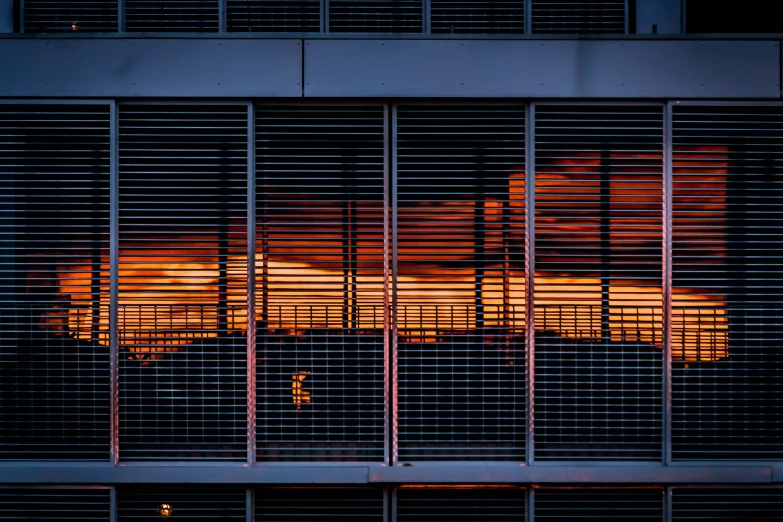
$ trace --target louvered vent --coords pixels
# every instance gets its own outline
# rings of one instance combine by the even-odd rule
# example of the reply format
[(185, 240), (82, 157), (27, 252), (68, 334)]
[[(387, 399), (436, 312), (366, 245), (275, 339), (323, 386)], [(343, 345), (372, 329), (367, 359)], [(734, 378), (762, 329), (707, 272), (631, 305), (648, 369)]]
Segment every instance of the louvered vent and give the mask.
[(384, 110), (381, 106), (319, 106), (304, 107), (258, 106), (256, 128), (256, 313), (258, 322), (257, 349), (257, 453), (259, 460), (377, 460), (383, 457), (384, 425), (384, 282), (383, 278), (384, 218)]
[(0, 291), (0, 459), (108, 459), (109, 427), (109, 358), (108, 335), (109, 276), (109, 105), (0, 105), (0, 197), (3, 211), (0, 218), (0, 249), (3, 276)]
[(431, 33), (468, 34), (521, 34), (525, 32), (523, 0), (431, 0)]
[(548, 522), (661, 522), (663, 518), (663, 495), (661, 489), (536, 489), (533, 504), (536, 521)]
[(125, 30), (129, 32), (216, 32), (219, 28), (219, 0), (125, 0)]
[(336, 33), (421, 33), (423, 29), (422, 13), (423, 9), (421, 0), (327, 0), (328, 6), (329, 31)]
[(25, 33), (49, 33), (108, 32), (118, 32), (118, 13), (117, 0), (89, 0), (85, 1), (41, 0), (25, 0), (23, 4), (23, 29)]
[(425, 107), (401, 106), (398, 110), (397, 168), (398, 178), (398, 259), (396, 323), (398, 331), (399, 455), (400, 460), (518, 460), (524, 458), (525, 406), (524, 307), (524, 147), (525, 107), (512, 105), (478, 107), (429, 105)]
[(680, 459), (703, 458), (783, 458), (783, 379), (783, 226), (783, 108), (775, 106), (675, 106), (673, 127), (673, 371), (673, 456)]
[(535, 406), (535, 457), (540, 460), (659, 459), (661, 446), (662, 357), (661, 342), (662, 192), (662, 108), (658, 106), (536, 106), (536, 171)]
[(496, 522), (516, 522), (525, 520), (525, 490), (517, 487), (469, 487), (443, 488), (426, 486), (428, 487), (403, 487), (397, 490), (397, 498), (396, 509), (398, 522), (447, 521), (483, 522), (489, 520)]
[(42, 522), (81, 521), (101, 521), (108, 522), (110, 518), (110, 488), (95, 487), (75, 488), (48, 487), (44, 488), (13, 488), (0, 488), (0, 521), (17, 521), (32, 520)]
[(246, 521), (246, 492), (244, 488), (231, 488), (191, 486), (187, 488), (166, 486), (135, 486), (117, 487), (117, 522), (134, 522), (172, 520), (182, 522), (223, 521)]
[(118, 310), (120, 365), (120, 438), (123, 459), (244, 459), (246, 444), (246, 289), (247, 107), (243, 105), (123, 105), (120, 112), (119, 233), (119, 306)]
[(777, 522), (783, 519), (783, 488), (758, 488), (731, 487), (733, 488), (674, 488), (672, 495), (672, 522), (702, 522), (707, 521), (734, 522)]
[(626, 0), (527, 0), (532, 2), (532, 33), (542, 33), (621, 34), (626, 33)]
[(349, 520), (360, 520), (364, 522), (384, 522), (384, 491), (380, 489), (342, 489), (321, 487), (319, 488), (275, 488), (267, 489), (257, 488), (255, 494), (255, 520), (262, 522), (288, 522), (294, 520), (298, 522), (343, 522)]
[(232, 32), (320, 32), (321, 0), (227, 0), (227, 31)]

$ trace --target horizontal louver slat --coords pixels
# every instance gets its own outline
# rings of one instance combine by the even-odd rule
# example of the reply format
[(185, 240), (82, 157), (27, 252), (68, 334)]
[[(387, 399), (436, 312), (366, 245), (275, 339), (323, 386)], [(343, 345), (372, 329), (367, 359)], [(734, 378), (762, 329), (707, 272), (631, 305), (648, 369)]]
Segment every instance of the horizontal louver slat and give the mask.
[(232, 32), (320, 32), (321, 0), (228, 0), (227, 7), (227, 31)]
[(663, 112), (661, 106), (536, 106), (535, 158), (536, 200), (535, 246), (536, 264), (535, 295), (535, 459), (546, 460), (658, 460), (661, 453), (662, 411), (662, 286), (662, 230)]
[(522, 34), (525, 30), (525, 12), (523, 0), (507, 0), (503, 1), (489, 0), (431, 0), (431, 33), (467, 34)]
[(0, 295), (0, 459), (108, 459), (109, 429), (109, 364), (108, 319), (109, 291), (109, 105), (19, 105), (0, 105), (0, 269), (3, 275)]
[(256, 124), (256, 310), (258, 322), (257, 347), (257, 435), (259, 460), (379, 460), (383, 455), (384, 427), (384, 282), (383, 278), (384, 218), (384, 109), (380, 106), (341, 106), (284, 107), (258, 106)]
[(327, 0), (329, 12), (329, 31), (335, 33), (419, 33), (423, 32), (422, 17), (422, 0)]
[(549, 522), (661, 522), (663, 518), (663, 491), (658, 489), (570, 489), (542, 488), (534, 491), (533, 507), (536, 521)]
[(427, 487), (403, 487), (397, 490), (396, 514), (398, 522), (437, 522), (456, 521), (477, 522), (490, 520), (494, 522), (516, 522), (525, 520), (526, 500), (526, 489), (515, 487), (467, 487), (449, 488)]
[(527, 0), (532, 2), (532, 33), (565, 34), (569, 33), (592, 34), (622, 34), (626, 32), (626, 0), (600, 0), (596, 1), (576, 0)]
[(673, 488), (672, 495), (672, 522), (700, 522), (709, 521), (732, 522), (778, 522), (783, 519), (783, 488), (755, 487), (751, 488), (743, 487), (725, 488)]
[(524, 304), (524, 217), (525, 113), (524, 106), (505, 105), (490, 107), (452, 106), (398, 107), (397, 169), (398, 185), (398, 267), (395, 317), (398, 332), (399, 452), (400, 460), (518, 460), (524, 458), (525, 407)]
[(291, 521), (304, 522), (343, 522), (351, 520), (360, 520), (364, 522), (384, 522), (384, 498), (385, 492), (381, 489), (342, 489), (327, 487), (318, 488), (255, 488), (255, 520), (259, 522), (287, 522)]
[(246, 520), (246, 491), (242, 488), (235, 488), (192, 486), (187, 488), (167, 486), (121, 486), (117, 488), (117, 521), (122, 522), (134, 522), (172, 520), (187, 522), (218, 521), (225, 522)]
[(678, 459), (709, 458), (771, 459), (783, 457), (783, 379), (783, 204), (783, 109), (779, 107), (729, 106), (675, 106), (673, 116), (673, 306), (672, 328), (673, 376), (673, 456)]
[(129, 32), (217, 32), (219, 28), (219, 0), (125, 0), (125, 30)]
[(25, 0), (23, 12), (23, 28), (25, 33), (57, 33), (66, 32), (70, 33), (85, 32), (118, 32), (118, 9), (117, 0), (95, 0), (79, 1), (57, 0)]
[(99, 521), (110, 522), (110, 491), (108, 487), (70, 488), (53, 487), (27, 488), (17, 488), (0, 488), (0, 521), (23, 521), (32, 520), (40, 522), (80, 521)]
[(119, 132), (119, 274), (118, 318), (120, 361), (120, 439), (123, 459), (243, 459), (246, 451), (246, 361), (247, 243), (246, 239), (247, 163), (247, 107), (243, 105), (122, 105)]

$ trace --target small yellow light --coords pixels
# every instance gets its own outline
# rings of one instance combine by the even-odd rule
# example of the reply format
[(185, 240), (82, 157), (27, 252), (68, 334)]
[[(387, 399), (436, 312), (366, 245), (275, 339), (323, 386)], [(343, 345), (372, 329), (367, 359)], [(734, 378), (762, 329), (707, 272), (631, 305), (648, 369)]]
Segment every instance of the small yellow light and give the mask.
[(71, 27), (73, 31), (77, 31), (78, 29), (78, 21), (73, 21)]
[(161, 516), (165, 518), (166, 518), (172, 515), (173, 510), (171, 505), (169, 504), (164, 503), (159, 506), (159, 510), (158, 511)]
[(303, 389), (303, 382), (310, 373), (309, 371), (300, 371), (292, 375), (292, 396), (293, 402), (296, 406), (297, 410), (300, 410), (303, 403), (310, 403), (311, 399), (310, 392)]

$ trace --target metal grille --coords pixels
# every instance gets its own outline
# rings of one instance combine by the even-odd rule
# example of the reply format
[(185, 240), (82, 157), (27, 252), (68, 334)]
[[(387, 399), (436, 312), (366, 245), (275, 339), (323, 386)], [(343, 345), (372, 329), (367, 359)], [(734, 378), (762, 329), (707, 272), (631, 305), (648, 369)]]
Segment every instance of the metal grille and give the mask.
[(423, 9), (421, 0), (327, 0), (328, 4), (329, 31), (336, 33), (421, 33), (423, 29)]
[(193, 486), (186, 488), (166, 486), (134, 486), (117, 487), (117, 521), (124, 522), (174, 520), (185, 522), (198, 522), (209, 520), (225, 522), (230, 521), (244, 522), (246, 518), (246, 490), (242, 488), (203, 487)]
[(41, 522), (58, 522), (70, 520), (79, 521), (101, 521), (108, 522), (110, 518), (110, 492), (109, 488), (92, 487), (88, 488), (49, 488), (0, 488), (0, 521), (14, 521), (33, 520)]
[(626, 32), (626, 0), (530, 0), (532, 4), (532, 33), (559, 33), (622, 34)]
[(525, 515), (526, 504), (525, 497), (525, 489), (516, 487), (463, 487), (447, 488), (427, 486), (403, 487), (396, 491), (396, 510), (398, 522), (451, 521), (473, 521), (514, 522), (526, 520)]
[(118, 15), (117, 0), (103, 0), (69, 1), (57, 0), (53, 1), (35, 0), (24, 0), (23, 24), (25, 33), (76, 32), (116, 32), (118, 28)]
[(524, 16), (525, 12), (523, 0), (508, 0), (504, 1), (488, 0), (431, 0), (431, 33), (469, 34), (522, 34), (525, 30)]
[(756, 106), (675, 106), (673, 118), (673, 400), (673, 456), (680, 459), (703, 458), (783, 458), (783, 379), (783, 277), (781, 271), (783, 256), (783, 108)]
[(779, 488), (771, 488), (755, 487), (751, 488), (737, 487), (729, 488), (674, 488), (672, 494), (672, 522), (702, 522), (706, 520), (725, 522), (770, 522), (783, 520), (783, 490)]
[(525, 408), (524, 308), (524, 163), (525, 110), (521, 105), (481, 106), (399, 106), (397, 121), (398, 266), (396, 289), (396, 324), (398, 331), (398, 417), (399, 459), (404, 460), (516, 460), (524, 458)]
[(662, 140), (663, 114), (661, 106), (536, 106), (536, 174), (535, 385), (535, 458), (541, 460), (660, 459), (661, 451), (662, 352), (661, 348), (662, 186)]
[(568, 522), (572, 521), (587, 522), (661, 522), (663, 518), (663, 491), (657, 488), (643, 489), (545, 489), (535, 489), (533, 506), (536, 521), (545, 522)]
[(383, 457), (384, 425), (384, 300), (383, 256), (384, 240), (384, 109), (380, 106), (338, 106), (282, 107), (258, 106), (256, 126), (256, 312), (258, 321), (257, 382), (258, 460), (377, 460)]
[(246, 447), (246, 280), (247, 132), (248, 118), (246, 105), (122, 105), (119, 126), (119, 267), (120, 439), (123, 459), (244, 459)]
[(219, 28), (219, 0), (125, 0), (125, 29), (129, 32), (216, 32)]
[(255, 520), (262, 522), (288, 522), (294, 520), (298, 522), (343, 522), (347, 520), (360, 520), (364, 522), (384, 522), (384, 489), (343, 489), (318, 487), (320, 488), (257, 488), (255, 492)]
[(227, 0), (227, 31), (232, 32), (320, 32), (321, 0)]
[(108, 459), (109, 427), (109, 359), (108, 336), (109, 272), (109, 105), (19, 105), (0, 105), (0, 222), (0, 269), (3, 275), (0, 291), (0, 459)]

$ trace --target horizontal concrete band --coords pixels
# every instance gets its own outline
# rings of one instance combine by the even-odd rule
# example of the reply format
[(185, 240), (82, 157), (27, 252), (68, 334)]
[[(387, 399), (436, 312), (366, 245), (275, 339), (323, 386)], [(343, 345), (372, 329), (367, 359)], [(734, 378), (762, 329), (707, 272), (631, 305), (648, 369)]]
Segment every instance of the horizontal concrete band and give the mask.
[(0, 98), (388, 98), (517, 98), (540, 99), (575, 98), (600, 99), (781, 99), (779, 40), (626, 40), (522, 39), (518, 40), (448, 39), (368, 39), (132, 38), (0, 38)]
[(39, 463), (3, 463), (0, 467), (0, 484), (115, 484), (140, 483), (263, 484), (389, 484), (411, 483), (457, 484), (506, 483), (529, 484), (596, 484), (600, 483), (655, 484), (677, 484), (764, 483), (783, 482), (783, 467), (765, 465), (727, 466), (591, 465), (524, 466), (509, 464), (415, 464), (411, 466), (354, 465), (267, 465), (249, 466), (238, 463), (229, 465), (158, 464), (154, 465), (137, 464), (114, 466), (107, 464)]

